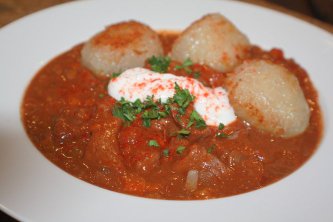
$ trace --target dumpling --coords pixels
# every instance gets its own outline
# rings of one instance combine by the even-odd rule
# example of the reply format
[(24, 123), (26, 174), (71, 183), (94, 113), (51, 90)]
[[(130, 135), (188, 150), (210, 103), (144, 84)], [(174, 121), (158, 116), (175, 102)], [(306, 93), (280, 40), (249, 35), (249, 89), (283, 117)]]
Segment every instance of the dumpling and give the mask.
[(219, 71), (226, 72), (231, 70), (238, 64), (245, 54), (250, 45), (249, 41), (246, 36), (239, 31), (232, 23), (223, 16), (217, 13), (215, 14), (209, 14), (198, 20), (188, 27), (179, 37), (174, 44), (171, 51), (171, 59), (182, 62), (188, 58), (189, 58), (195, 63), (207, 65)]
[(115, 72), (121, 72), (127, 69), (137, 67), (143, 67), (145, 60), (153, 55), (158, 56), (163, 55), (163, 49), (162, 44), (156, 32), (155, 32), (149, 27), (141, 23), (134, 21), (125, 22), (119, 23), (109, 26), (103, 31), (93, 37), (85, 43), (81, 52), (82, 59), (82, 63), (96, 74), (99, 75), (106, 75), (108, 76)]
[(230, 83), (228, 87), (230, 101), (235, 110), (237, 116), (254, 126), (260, 129), (270, 133), (276, 136), (289, 137), (297, 135), (303, 132), (308, 127), (310, 115), (310, 110), (297, 78), (288, 70), (282, 66), (263, 60), (246, 61), (241, 65), (235, 69), (234, 73), (229, 78)]

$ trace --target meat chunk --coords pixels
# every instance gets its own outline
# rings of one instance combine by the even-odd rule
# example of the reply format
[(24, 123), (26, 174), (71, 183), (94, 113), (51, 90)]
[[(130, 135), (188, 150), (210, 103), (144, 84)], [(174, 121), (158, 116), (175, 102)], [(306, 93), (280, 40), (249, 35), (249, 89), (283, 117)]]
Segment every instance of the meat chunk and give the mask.
[(188, 58), (189, 58), (195, 63), (207, 65), (219, 71), (226, 72), (231, 70), (236, 65), (240, 63), (240, 59), (243, 58), (249, 46), (249, 42), (246, 36), (239, 31), (232, 23), (223, 16), (217, 13), (215, 14), (209, 14), (198, 20), (191, 25), (181, 34), (172, 47), (171, 55), (172, 59), (182, 62)]
[(229, 79), (231, 83), (229, 86), (229, 98), (231, 103), (235, 110), (237, 116), (245, 120), (254, 126), (262, 130), (270, 133), (276, 136), (291, 137), (301, 133), (308, 127), (310, 115), (310, 110), (302, 90), (296, 77), (292, 73), (282, 66), (263, 60), (252, 60), (244, 62), (241, 66), (237, 67), (234, 74), (230, 75)]
[(205, 148), (195, 144), (188, 149), (192, 150), (182, 159), (174, 164), (173, 169), (177, 172), (183, 173), (187, 173), (192, 170), (195, 170), (199, 172), (199, 182), (208, 184), (214, 181), (219, 180), (222, 176), (227, 170), (225, 165), (215, 156), (208, 153)]
[(121, 154), (119, 153), (117, 137), (121, 124), (120, 120), (116, 119), (113, 119), (103, 123), (96, 123), (92, 128), (92, 135), (89, 143), (88, 143), (85, 155), (85, 160), (91, 162), (100, 166), (106, 166), (112, 169), (117, 169), (120, 171), (124, 169)]
[[(145, 174), (150, 173), (153, 169), (159, 165), (160, 155), (160, 149), (165, 146), (164, 142), (163, 133), (154, 130), (148, 127), (146, 131), (139, 127), (131, 125), (123, 128), (119, 135), (119, 145), (120, 151), (125, 161), (126, 165), (129, 169), (133, 170), (137, 173), (141, 174)], [(153, 145), (149, 144), (150, 141), (154, 141)]]

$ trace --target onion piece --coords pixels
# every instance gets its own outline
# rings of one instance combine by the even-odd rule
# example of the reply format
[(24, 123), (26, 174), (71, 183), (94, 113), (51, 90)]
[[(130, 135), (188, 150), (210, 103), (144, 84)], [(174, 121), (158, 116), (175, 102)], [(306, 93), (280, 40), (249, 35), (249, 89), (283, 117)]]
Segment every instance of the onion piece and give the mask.
[(187, 177), (185, 187), (187, 190), (192, 192), (196, 190), (197, 188), (199, 172), (196, 170), (189, 170), (187, 174)]

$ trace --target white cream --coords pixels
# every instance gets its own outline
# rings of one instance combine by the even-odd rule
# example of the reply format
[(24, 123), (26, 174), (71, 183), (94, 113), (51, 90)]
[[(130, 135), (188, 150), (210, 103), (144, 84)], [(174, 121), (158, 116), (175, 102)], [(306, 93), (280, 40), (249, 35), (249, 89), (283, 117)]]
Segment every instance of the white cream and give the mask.
[(206, 87), (201, 83), (193, 78), (176, 76), (172, 74), (162, 74), (143, 68), (134, 68), (132, 69), (128, 69), (119, 76), (110, 80), (108, 87), (108, 94), (119, 101), (122, 97), (125, 99), (133, 102), (137, 99), (144, 101), (149, 96), (154, 96), (154, 99), (161, 99), (162, 102), (166, 102), (169, 97), (173, 97), (175, 90), (175, 81), (181, 88), (188, 89), (191, 94), (195, 96), (194, 105), (195, 110), (200, 114), (205, 121), (207, 125), (217, 126), (221, 123), (228, 125), (236, 119), (233, 109), (229, 103), (227, 92), (222, 87), (212, 88)]

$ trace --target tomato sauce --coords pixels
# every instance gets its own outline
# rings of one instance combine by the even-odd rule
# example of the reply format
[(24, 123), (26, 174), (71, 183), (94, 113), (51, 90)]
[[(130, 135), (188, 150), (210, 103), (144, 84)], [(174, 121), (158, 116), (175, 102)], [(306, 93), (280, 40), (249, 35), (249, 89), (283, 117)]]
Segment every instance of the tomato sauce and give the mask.
[[(314, 152), (319, 143), (323, 127), (317, 94), (306, 72), (292, 60), (285, 59), (281, 50), (276, 49), (265, 51), (253, 45), (246, 58), (266, 59), (286, 67), (297, 76), (311, 110), (311, 117), (309, 126), (303, 134), (290, 138), (278, 138), (257, 130), (239, 119), (222, 130), (228, 137), (217, 137), (218, 127), (207, 127), (203, 129), (193, 129), (188, 137), (174, 134), (182, 128), (181, 123), (171, 116), (161, 119), (152, 121), (150, 127), (144, 127), (139, 119), (127, 124), (112, 114), (112, 108), (117, 101), (108, 95), (107, 90), (108, 78), (97, 77), (80, 63), (80, 53), (82, 45), (78, 45), (54, 59), (38, 72), (28, 87), (22, 103), (22, 120), (28, 135), (40, 152), (56, 165), (74, 176), (90, 183), (113, 191), (150, 198), (187, 200), (192, 199), (204, 199), (230, 196), (258, 189), (287, 176), (303, 164)], [(193, 76), (207, 86), (214, 87), (224, 85), (225, 75), (207, 67), (195, 64), (192, 69), (201, 76)], [(188, 189), (186, 183), (189, 170), (199, 170), (199, 179), (196, 189)], [(166, 51), (170, 50), (171, 45), (178, 34), (162, 33), (160, 35)], [(173, 67), (178, 63), (172, 62), (168, 71), (177, 75), (190, 75), (182, 70), (175, 71)], [(158, 142), (158, 146), (148, 145), (151, 140)]]

